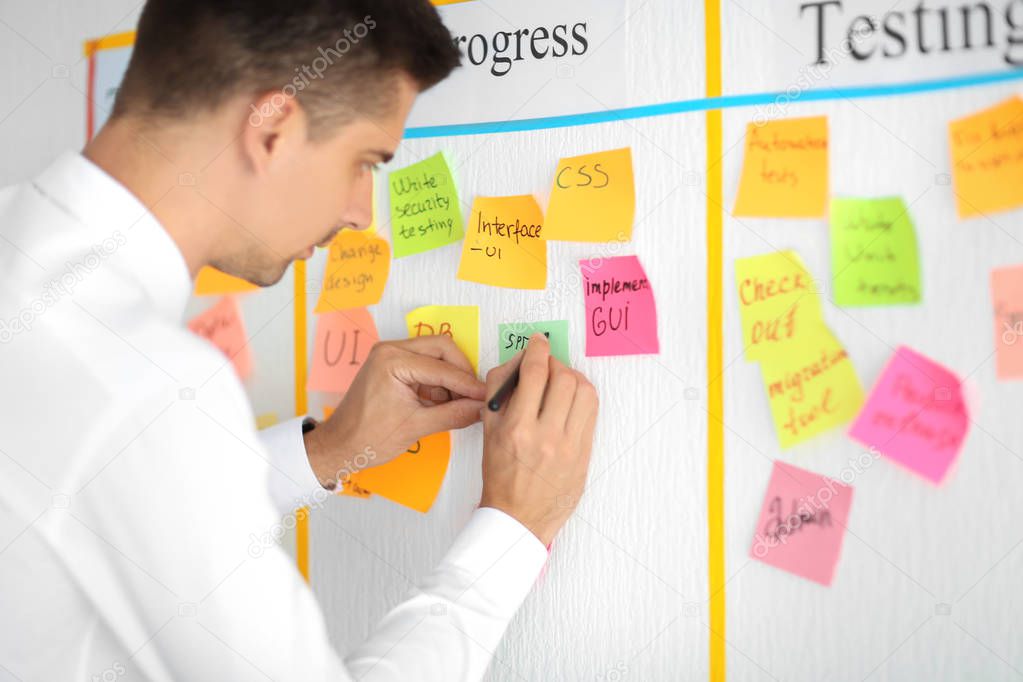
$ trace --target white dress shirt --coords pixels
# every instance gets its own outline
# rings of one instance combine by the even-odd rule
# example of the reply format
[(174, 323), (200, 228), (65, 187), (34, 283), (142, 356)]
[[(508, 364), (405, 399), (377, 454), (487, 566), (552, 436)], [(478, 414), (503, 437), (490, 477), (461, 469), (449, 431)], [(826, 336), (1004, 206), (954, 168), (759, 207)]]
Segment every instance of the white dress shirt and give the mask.
[(365, 643), (343, 657), (331, 647), (319, 606), (286, 553), (273, 541), (295, 506), (323, 495), (309, 466), (297, 419), (257, 434), (248, 399), (229, 362), (215, 348), (182, 327), (182, 315), (192, 286), (183, 258), (162, 226), (128, 190), (80, 155), (68, 153), (32, 182), (0, 190), (0, 680), (415, 680), (479, 680), (510, 619), (534, 583), (548, 555), (541, 542), (514, 519), (494, 509), (478, 508), (439, 566), (388, 615)]

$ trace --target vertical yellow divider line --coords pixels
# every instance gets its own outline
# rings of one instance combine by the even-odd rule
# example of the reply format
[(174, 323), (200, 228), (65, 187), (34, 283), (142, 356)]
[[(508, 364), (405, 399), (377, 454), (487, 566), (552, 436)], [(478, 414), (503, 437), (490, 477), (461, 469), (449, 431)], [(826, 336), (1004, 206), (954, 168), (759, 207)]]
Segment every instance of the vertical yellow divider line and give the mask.
[[(308, 414), (308, 402), (306, 389), (307, 361), (307, 313), (306, 290), (306, 261), (297, 259), (294, 263), (293, 291), (294, 295), (294, 370), (295, 410), (296, 416)], [(309, 511), (304, 507), (296, 511), (296, 561), (298, 569), (305, 580), (309, 582)]]
[[(713, 108), (706, 111), (707, 141), (706, 269), (707, 301), (707, 390), (708, 411), (707, 462), (709, 630), (709, 677), (712, 682), (723, 682), (726, 678), (726, 640), (724, 485), (723, 344), (722, 290), (723, 278), (723, 182), (721, 162), (723, 154), (723, 126), (721, 108)], [(722, 96), (721, 31), (721, 0), (705, 0), (705, 33), (706, 97), (711, 98)]]

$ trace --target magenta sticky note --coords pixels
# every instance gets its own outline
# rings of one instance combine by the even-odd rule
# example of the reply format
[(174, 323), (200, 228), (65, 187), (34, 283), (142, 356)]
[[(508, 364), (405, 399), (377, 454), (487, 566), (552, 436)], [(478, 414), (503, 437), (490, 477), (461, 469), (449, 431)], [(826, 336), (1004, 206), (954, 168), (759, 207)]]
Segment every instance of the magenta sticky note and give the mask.
[(898, 349), (890, 360), (849, 432), (852, 437), (936, 484), (941, 482), (958, 455), (967, 432), (969, 419), (960, 381), (952, 372), (919, 353), (903, 346)]
[(656, 309), (652, 287), (637, 257), (631, 255), (609, 258), (597, 257), (578, 261), (583, 277), (586, 314), (586, 356), (605, 356), (659, 353)]
[(760, 515), (757, 524), (750, 556), (760, 561), (827, 586), (831, 584), (840, 554), (853, 494), (851, 487), (835, 480), (779, 461), (775, 461)]

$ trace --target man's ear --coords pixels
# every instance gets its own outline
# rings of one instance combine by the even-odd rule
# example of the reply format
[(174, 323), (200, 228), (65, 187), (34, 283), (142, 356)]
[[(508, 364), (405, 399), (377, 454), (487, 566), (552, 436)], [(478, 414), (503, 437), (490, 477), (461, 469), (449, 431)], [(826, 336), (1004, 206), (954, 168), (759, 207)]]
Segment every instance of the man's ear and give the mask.
[(278, 90), (265, 93), (249, 103), (249, 114), (245, 121), (240, 135), (241, 147), (245, 159), (254, 173), (261, 175), (267, 173), (273, 163), (288, 156), (307, 140), (307, 119), (304, 109), (294, 96), (288, 96)]

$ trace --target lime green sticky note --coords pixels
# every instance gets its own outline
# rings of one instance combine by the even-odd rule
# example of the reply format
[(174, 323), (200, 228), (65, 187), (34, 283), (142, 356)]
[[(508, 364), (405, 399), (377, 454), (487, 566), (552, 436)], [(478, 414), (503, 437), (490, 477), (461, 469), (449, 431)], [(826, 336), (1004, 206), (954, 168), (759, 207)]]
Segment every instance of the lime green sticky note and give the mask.
[(832, 277), (835, 303), (845, 306), (869, 306), (914, 303), (921, 301), (921, 288), (918, 250), (914, 227), (906, 205), (900, 197), (835, 199), (831, 201), (830, 217)]
[(550, 353), (567, 366), (570, 366), (568, 324), (566, 320), (549, 321), (504, 323), (499, 325), (499, 362), (504, 363), (511, 359), (514, 355), (527, 347), (530, 336), (536, 333), (542, 333), (546, 335), (550, 343)]
[(463, 220), (456, 182), (445, 154), (440, 151), (429, 158), (391, 173), (388, 179), (390, 202), (393, 255), (397, 258), (423, 252), (458, 241), (463, 238)]

